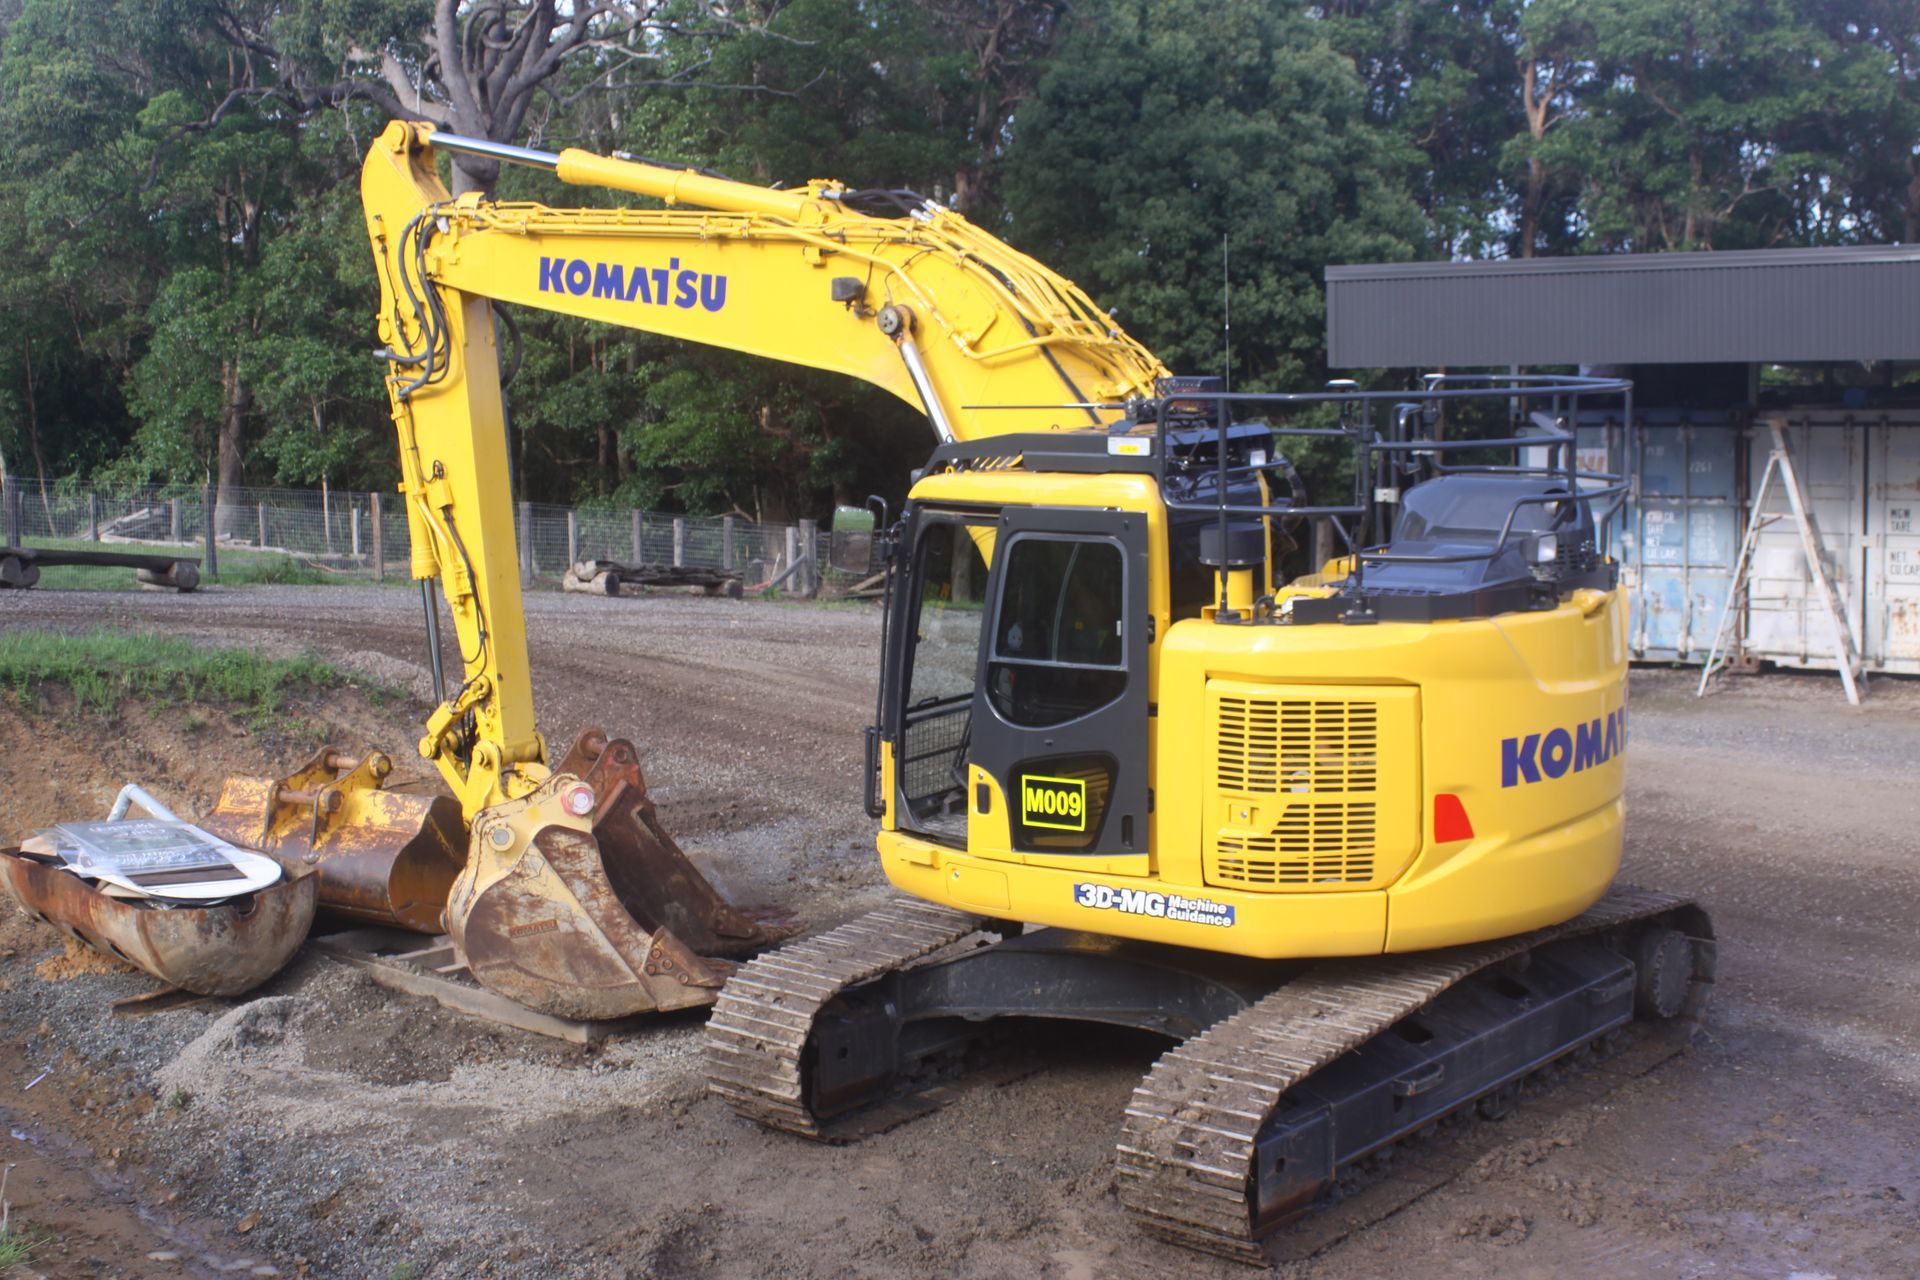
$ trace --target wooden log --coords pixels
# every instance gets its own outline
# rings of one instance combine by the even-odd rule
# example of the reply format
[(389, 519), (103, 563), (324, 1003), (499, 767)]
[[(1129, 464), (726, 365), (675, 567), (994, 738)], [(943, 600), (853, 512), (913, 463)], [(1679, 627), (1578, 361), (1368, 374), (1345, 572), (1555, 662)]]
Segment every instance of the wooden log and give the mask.
[(610, 571), (603, 571), (584, 577), (570, 571), (562, 577), (563, 591), (606, 596), (614, 596), (619, 594), (619, 577)]
[(168, 569), (140, 568), (135, 569), (137, 580), (141, 585), (175, 590), (182, 593), (196, 591), (200, 583), (200, 570), (192, 560), (175, 560)]
[(27, 589), (35, 585), (39, 578), (39, 567), (16, 556), (2, 556), (0, 560), (0, 588), (17, 589)]

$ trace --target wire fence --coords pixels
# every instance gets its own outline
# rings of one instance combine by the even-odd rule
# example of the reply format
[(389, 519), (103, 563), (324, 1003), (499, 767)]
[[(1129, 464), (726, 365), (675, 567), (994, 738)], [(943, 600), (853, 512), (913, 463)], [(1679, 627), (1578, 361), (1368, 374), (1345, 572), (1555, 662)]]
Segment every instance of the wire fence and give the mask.
[[(407, 582), (411, 574), (407, 517), (399, 495), (323, 489), (145, 487), (128, 489), (89, 489), (70, 481), (46, 485), (8, 476), (0, 490), (7, 544), (32, 546), (52, 543), (131, 544), (200, 556), (203, 576), (218, 582), (222, 565), (256, 579), (276, 565), (295, 567), (304, 578), (350, 582)], [(870, 534), (858, 531), (830, 534), (808, 519), (790, 525), (623, 509), (520, 503), (513, 513), (522, 581), (531, 586), (556, 586), (574, 563), (584, 560), (615, 561), (630, 568), (675, 567), (735, 573), (748, 591), (770, 585), (801, 594), (843, 591), (869, 577), (874, 567)]]

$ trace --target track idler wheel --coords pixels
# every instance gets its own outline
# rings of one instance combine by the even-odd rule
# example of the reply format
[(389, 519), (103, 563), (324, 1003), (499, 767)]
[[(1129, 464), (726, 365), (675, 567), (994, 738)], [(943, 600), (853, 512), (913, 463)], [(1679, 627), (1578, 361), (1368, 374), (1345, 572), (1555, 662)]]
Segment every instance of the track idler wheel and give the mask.
[(771, 944), (795, 932), (795, 923), (785, 912), (737, 908), (719, 893), (660, 825), (631, 744), (584, 732), (547, 781), (520, 800), (492, 806), (475, 817), (467, 866), (455, 883), (447, 910), (447, 927), (474, 977), (491, 990), (536, 1010), (562, 1017), (604, 1019), (711, 1004), (734, 967), (725, 957)]
[(1690, 905), (1635, 930), (1622, 948), (1635, 967), (1634, 1008), (1636, 1017), (1653, 1022), (1680, 1021), (1690, 1029), (1704, 1014), (1711, 997), (1715, 965), (1715, 944), (1711, 921), (1699, 907)]

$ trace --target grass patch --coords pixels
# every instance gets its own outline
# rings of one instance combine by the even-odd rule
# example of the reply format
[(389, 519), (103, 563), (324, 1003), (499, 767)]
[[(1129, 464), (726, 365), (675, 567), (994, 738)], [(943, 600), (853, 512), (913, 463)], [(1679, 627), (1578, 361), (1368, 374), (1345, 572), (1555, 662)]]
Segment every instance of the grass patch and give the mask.
[(269, 659), (242, 650), (210, 647), (181, 637), (102, 629), (80, 634), (16, 629), (0, 632), (0, 688), (18, 700), (32, 699), (46, 686), (66, 686), (83, 708), (111, 715), (129, 695), (159, 701), (208, 701), (226, 705), (257, 727), (279, 711), (288, 693), (310, 691), (348, 682), (343, 674), (310, 653), (294, 659)]
[(36, 1239), (19, 1229), (10, 1225), (0, 1231), (0, 1274), (25, 1266), (30, 1259)]

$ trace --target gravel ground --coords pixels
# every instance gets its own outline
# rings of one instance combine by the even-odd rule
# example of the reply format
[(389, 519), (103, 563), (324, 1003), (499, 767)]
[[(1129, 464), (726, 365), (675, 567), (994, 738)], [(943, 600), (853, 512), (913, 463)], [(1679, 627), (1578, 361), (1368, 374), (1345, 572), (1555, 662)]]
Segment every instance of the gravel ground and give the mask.
[[(93, 1115), (37, 1110), (46, 1094), (15, 1094), (10, 1121), (69, 1132), (141, 1180), (144, 1222), (193, 1245), (177, 1260), (105, 1255), (88, 1275), (209, 1274), (240, 1259), (323, 1276), (540, 1274), (578, 1276), (1239, 1276), (1244, 1270), (1165, 1249), (1131, 1232), (1115, 1203), (1109, 1157), (1119, 1108), (1159, 1048), (1152, 1039), (1096, 1029), (1023, 1035), (1035, 1071), (1005, 1084), (968, 1088), (944, 1111), (854, 1146), (828, 1149), (758, 1131), (703, 1096), (696, 1016), (675, 1017), (591, 1052), (479, 1026), (308, 955), (253, 997), (133, 1020), (107, 1019), (103, 1003), (149, 985), (127, 974), (40, 979), (48, 935), (13, 919), (0, 1013), (18, 1031), (22, 1070), (88, 1068), (103, 1080)], [(1912, 922), (1920, 908), (1919, 683), (1876, 680), (1863, 711), (1847, 709), (1832, 676), (1733, 677), (1695, 701), (1690, 671), (1635, 673), (1628, 880), (1696, 894), (1713, 910), (1723, 946), (1712, 1031), (1693, 1052), (1644, 1071), (1600, 1070), (1532, 1099), (1510, 1120), (1449, 1135), (1279, 1242), (1288, 1274), (1351, 1278), (1418, 1265), (1429, 1276), (1911, 1276), (1920, 1250), (1920, 946)], [(878, 624), (873, 611), (673, 597), (616, 601), (542, 594), (527, 603), (541, 728), (556, 745), (589, 722), (636, 740), (666, 824), (734, 897), (793, 904), (815, 928), (833, 925), (885, 897), (858, 794), (859, 728), (870, 715)], [(251, 588), (199, 596), (34, 592), (0, 601), (5, 625), (158, 627), (283, 654), (304, 648), (403, 689), (425, 684), (415, 598), (394, 589)], [(391, 702), (384, 711), (334, 710), (334, 723), (372, 733), (384, 716), (398, 760), (419, 708)], [(200, 802), (248, 741), (222, 741), (199, 770), (178, 760), (171, 781)]]

